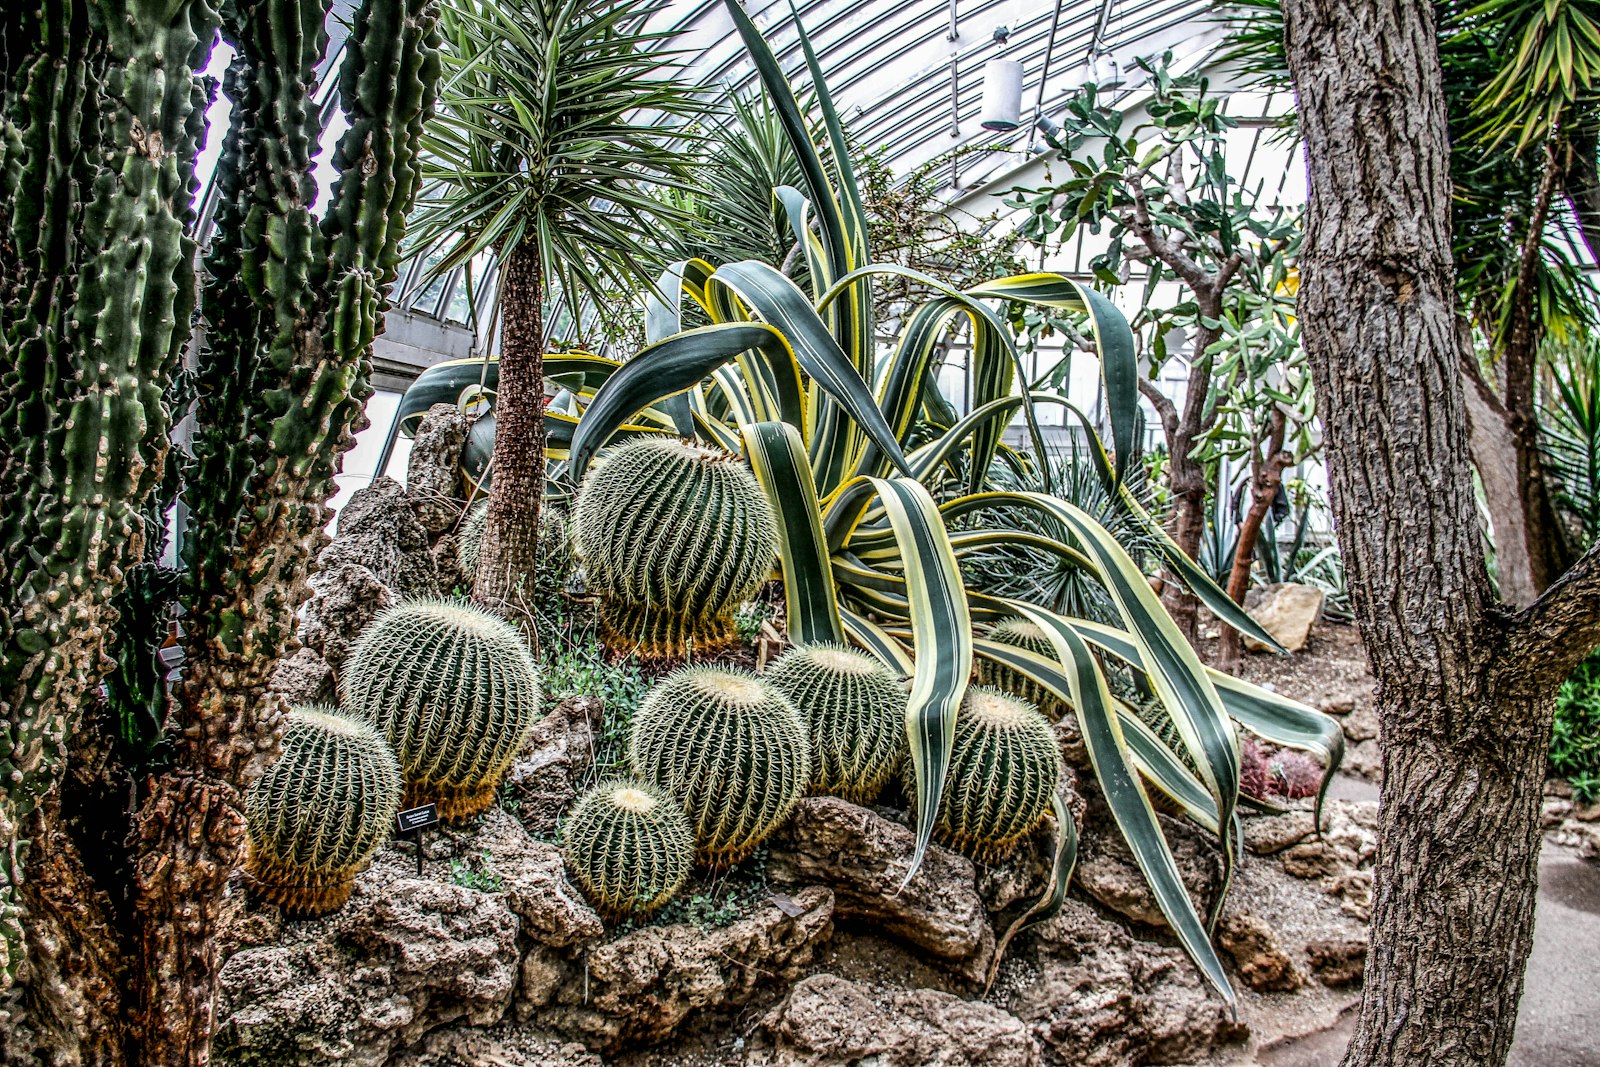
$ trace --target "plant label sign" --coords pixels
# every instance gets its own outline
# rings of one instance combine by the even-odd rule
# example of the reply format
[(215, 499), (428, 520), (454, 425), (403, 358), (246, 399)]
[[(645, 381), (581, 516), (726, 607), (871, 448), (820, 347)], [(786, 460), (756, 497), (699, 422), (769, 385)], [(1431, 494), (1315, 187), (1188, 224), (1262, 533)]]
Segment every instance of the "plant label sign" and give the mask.
[(435, 827), (439, 822), (436, 804), (430, 803), (417, 807), (401, 811), (395, 816), (396, 832), (403, 835)]
[(435, 803), (429, 803), (416, 807), (398, 812), (395, 818), (396, 833), (402, 836), (410, 834), (416, 847), (418, 876), (423, 873), (423, 850), (422, 835), (423, 831), (437, 826), (440, 822)]

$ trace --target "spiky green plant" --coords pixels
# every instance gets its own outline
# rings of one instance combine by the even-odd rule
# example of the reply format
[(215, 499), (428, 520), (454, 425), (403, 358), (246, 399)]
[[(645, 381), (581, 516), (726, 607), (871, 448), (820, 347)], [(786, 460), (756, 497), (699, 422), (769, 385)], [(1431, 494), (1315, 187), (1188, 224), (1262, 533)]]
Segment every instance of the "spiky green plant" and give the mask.
[(899, 765), (906, 747), (905, 716), (907, 693), (903, 683), (876, 658), (837, 644), (797, 646), (778, 658), (764, 674), (768, 683), (789, 699), (805, 720), (813, 754), (809, 792), (837, 796), (858, 804), (872, 804)]
[(568, 871), (600, 914), (610, 920), (647, 915), (668, 901), (686, 882), (694, 859), (694, 835), (683, 811), (672, 796), (651, 785), (633, 780), (612, 780), (594, 787), (577, 802), (564, 823), (562, 849)]
[(371, 724), (323, 706), (291, 708), (284, 733), (282, 755), (248, 792), (245, 802), (249, 845), (246, 868), (252, 888), (267, 902), (280, 905), (293, 915), (319, 915), (340, 907), (349, 897), (355, 880), (387, 837), (401, 801), (402, 781), (399, 765), (389, 745)]
[(343, 706), (351, 712), (371, 717), (393, 746), (404, 774), (407, 806), (435, 801), (442, 819), (457, 820), (487, 809), (515, 754), (540, 715), (540, 685), (536, 667), (518, 631), (510, 624), (463, 601), (421, 599), (400, 604), (380, 614), (352, 647), (341, 681)]
[(971, 686), (957, 714), (949, 780), (939, 806), (934, 838), (981, 863), (994, 863), (1009, 856), (1050, 811), (1061, 773), (1061, 758), (1051, 726), (1035, 706), (1008, 693), (984, 686)]
[[(976, 664), (976, 677), (979, 682), (1014, 695), (1032, 704), (1053, 721), (1059, 719), (1066, 710), (1065, 704), (1035, 679), (1023, 672), (991, 659), (981, 657)], [(997, 643), (1021, 649), (1050, 660), (1057, 659), (1050, 639), (1038, 625), (1027, 620), (1013, 617), (1001, 620), (988, 633), (988, 638)]]
[(603, 638), (609, 647), (646, 657), (675, 659), (732, 645), (738, 638), (732, 614), (740, 603), (753, 597), (772, 570), (777, 550), (777, 529), (767, 498), (747, 467), (734, 454), (672, 438), (645, 437), (617, 445), (592, 466), (579, 494), (572, 527), (588, 590), (601, 596), (600, 617)]
[(789, 700), (757, 676), (740, 668), (686, 667), (666, 677), (651, 690), (635, 716), (630, 737), (629, 758), (636, 775), (670, 793), (683, 805), (695, 834), (698, 863), (714, 868), (728, 867), (749, 855), (786, 817), (803, 794), (811, 773), (811, 759), (804, 721)]

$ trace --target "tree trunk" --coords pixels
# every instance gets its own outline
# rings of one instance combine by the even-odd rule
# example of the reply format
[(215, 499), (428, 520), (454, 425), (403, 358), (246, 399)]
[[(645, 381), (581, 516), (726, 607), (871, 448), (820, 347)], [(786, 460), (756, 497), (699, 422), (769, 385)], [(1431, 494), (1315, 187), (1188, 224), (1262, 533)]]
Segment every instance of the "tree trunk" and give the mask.
[[(1242, 605), (1249, 586), (1256, 545), (1266, 518), (1281, 488), (1283, 472), (1294, 458), (1283, 449), (1286, 419), (1282, 412), (1275, 410), (1272, 415), (1267, 439), (1264, 443), (1264, 456), (1252, 455), (1251, 504), (1242, 523), (1226, 590), (1231, 599)], [(1219, 631), (1218, 668), (1231, 673), (1237, 666), (1241, 651), (1241, 636), (1234, 628), (1224, 625)]]
[(1528, 524), (1524, 520), (1522, 487), (1518, 475), (1518, 452), (1503, 404), (1471, 364), (1462, 368), (1466, 381), (1464, 392), (1469, 425), (1471, 457), (1481, 482), (1495, 550), (1499, 596), (1507, 603), (1521, 608), (1533, 603), (1541, 590), (1534, 582)]
[(1538, 805), (1554, 689), (1596, 639), (1600, 558), (1592, 554), (1529, 609), (1512, 617), (1494, 601), (1480, 543), (1470, 469), (1454, 271), (1451, 256), (1447, 124), (1432, 5), (1398, 0), (1286, 0), (1286, 29), (1310, 180), (1299, 314), (1326, 433), (1332, 501), (1358, 622), (1376, 681), (1384, 765), (1372, 930), (1361, 1011), (1345, 1065), (1498, 1067), (1509, 1050), (1532, 928), (1539, 842)]
[(505, 253), (500, 283), (501, 328), (497, 391), (494, 407), (496, 431), (492, 460), (493, 479), (472, 599), (518, 624), (528, 636), (530, 647), (537, 648), (531, 600), (538, 560), (538, 528), (545, 477), (544, 387), (542, 359), (545, 340), (542, 314), (545, 288), (542, 262), (537, 245), (526, 241)]
[[(1208, 486), (1205, 468), (1191, 455), (1216, 417), (1206, 415), (1206, 403), (1214, 359), (1205, 351), (1216, 342), (1221, 332), (1201, 325), (1196, 334), (1191, 351), (1189, 380), (1181, 413), (1169, 404), (1162, 419), (1169, 452), (1167, 479), (1172, 508), (1167, 531), (1179, 548), (1192, 559), (1196, 559), (1204, 535)], [(1179, 579), (1163, 583), (1163, 599), (1168, 611), (1191, 646), (1197, 644), (1199, 601)], [(1221, 284), (1214, 293), (1195, 289), (1202, 316), (1219, 317)]]

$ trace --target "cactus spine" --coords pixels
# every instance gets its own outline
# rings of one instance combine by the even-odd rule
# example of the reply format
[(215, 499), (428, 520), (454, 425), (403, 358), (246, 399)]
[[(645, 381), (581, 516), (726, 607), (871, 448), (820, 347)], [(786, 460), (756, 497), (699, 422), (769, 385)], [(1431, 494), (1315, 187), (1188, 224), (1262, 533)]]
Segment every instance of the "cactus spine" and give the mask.
[(323, 535), (337, 462), (363, 424), (371, 341), (379, 328), (398, 259), (405, 217), (419, 186), (417, 159), (422, 123), (431, 110), (439, 69), (433, 0), (365, 0), (355, 9), (339, 76), (339, 99), (349, 126), (331, 154), (336, 180), (321, 221), (313, 213), (315, 156), (324, 128), (313, 90), (327, 40), (328, 0), (226, 0), (223, 31), (236, 50), (223, 84), (234, 110), (217, 169), (216, 233), (210, 245), (202, 306), (208, 336), (196, 372), (194, 467), (184, 495), (190, 509), (186, 556), (187, 658), (173, 716), (182, 727), (173, 772), (160, 778), (136, 828), (147, 850), (138, 867), (137, 904), (148, 926), (149, 1011), (140, 1040), (149, 1062), (200, 1063), (209, 1026), (215, 954), (208, 949), (228, 872), (239, 861), (245, 838), (241, 792), (263, 771), (280, 744), (284, 706), (269, 688), (271, 670), (291, 637), (307, 570)]
[(514, 625), (464, 602), (417, 599), (382, 612), (352, 647), (341, 682), (344, 708), (372, 718), (394, 747), (405, 778), (407, 806), (437, 802), (441, 819), (460, 819), (487, 809), (513, 758), (540, 714), (539, 678), (531, 657)]
[[(1012, 694), (1040, 709), (1052, 721), (1059, 720), (1067, 708), (1056, 696), (1035, 680), (1009, 667), (979, 656), (976, 660), (978, 682)], [(1010, 618), (997, 623), (987, 636), (993, 641), (1022, 649), (1054, 662), (1059, 662), (1052, 642), (1038, 625), (1020, 618)]]
[(105, 634), (116, 618), (111, 602), (149, 533), (140, 514), (164, 468), (170, 420), (161, 400), (188, 335), (193, 247), (184, 234), (191, 217), (192, 175), (207, 93), (197, 74), (211, 48), (218, 14), (206, 0), (89, 0), (10, 6), (3, 17), (6, 54), (0, 85), (0, 434), (7, 454), (0, 477), (0, 710), (0, 837), (16, 846), (0, 849), (0, 988), (9, 987), (24, 953), (14, 863), (27, 854), (22, 822), (61, 780), (67, 738), (77, 729), (79, 703), (99, 682)]
[(613, 447), (592, 465), (581, 490), (574, 516), (575, 541), (588, 589), (600, 595), (602, 635), (608, 647), (650, 658), (681, 659), (691, 650), (701, 653), (733, 644), (737, 639), (731, 612), (757, 592), (775, 564), (777, 547), (776, 524), (766, 497), (750, 471), (732, 454), (673, 439), (645, 437)]
[(367, 866), (387, 836), (401, 800), (401, 777), (398, 762), (382, 736), (369, 724), (325, 707), (292, 708), (284, 732), (282, 757), (253, 785), (246, 798), (249, 849), (246, 868), (254, 888), (268, 902), (281, 905), (292, 914), (319, 915), (337, 908), (349, 898), (356, 875)]
[(627, 780), (602, 783), (581, 798), (567, 817), (563, 830), (563, 852), (567, 868), (598, 912), (608, 920), (647, 915), (668, 901), (688, 879), (694, 855), (694, 836), (681, 808), (669, 794), (642, 782)]
[(898, 766), (905, 751), (907, 691), (878, 659), (841, 646), (823, 644), (793, 648), (771, 665), (765, 677), (772, 686), (789, 699), (805, 719), (813, 756), (809, 791), (814, 794), (834, 795), (861, 805), (873, 803)]
[(748, 856), (787, 816), (803, 794), (812, 769), (804, 722), (789, 700), (753, 673), (735, 668), (688, 667), (667, 676), (648, 693), (635, 716), (628, 751), (635, 775), (675, 796), (687, 814), (697, 842), (697, 861), (714, 869), (729, 866)]
[(1001, 691), (981, 686), (970, 686), (958, 712), (950, 765), (935, 827), (935, 839), (984, 864), (1005, 859), (1048, 812), (1061, 775), (1061, 758), (1050, 723), (1030, 704)]

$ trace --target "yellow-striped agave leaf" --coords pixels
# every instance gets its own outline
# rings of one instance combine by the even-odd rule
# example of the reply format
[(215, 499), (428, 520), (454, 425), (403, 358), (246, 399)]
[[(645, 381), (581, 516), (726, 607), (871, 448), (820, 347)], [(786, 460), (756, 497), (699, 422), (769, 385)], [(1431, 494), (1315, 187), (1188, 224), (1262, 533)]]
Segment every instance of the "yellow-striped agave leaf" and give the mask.
[(796, 428), (782, 422), (762, 422), (743, 426), (744, 454), (769, 499), (778, 522), (780, 545), (779, 555), (784, 583), (787, 625), (791, 639), (800, 644), (844, 643), (845, 634), (838, 610), (827, 545), (822, 528), (817, 496), (803, 442)]
[(874, 496), (882, 500), (902, 553), (908, 614), (914, 642), (915, 663), (907, 716), (918, 812), (917, 843), (907, 881), (919, 867), (931, 838), (953, 745), (956, 711), (964, 694), (972, 667), (972, 627), (958, 566), (936, 506), (926, 489), (913, 479), (858, 479), (843, 486), (835, 506), (851, 510), (861, 501)]

